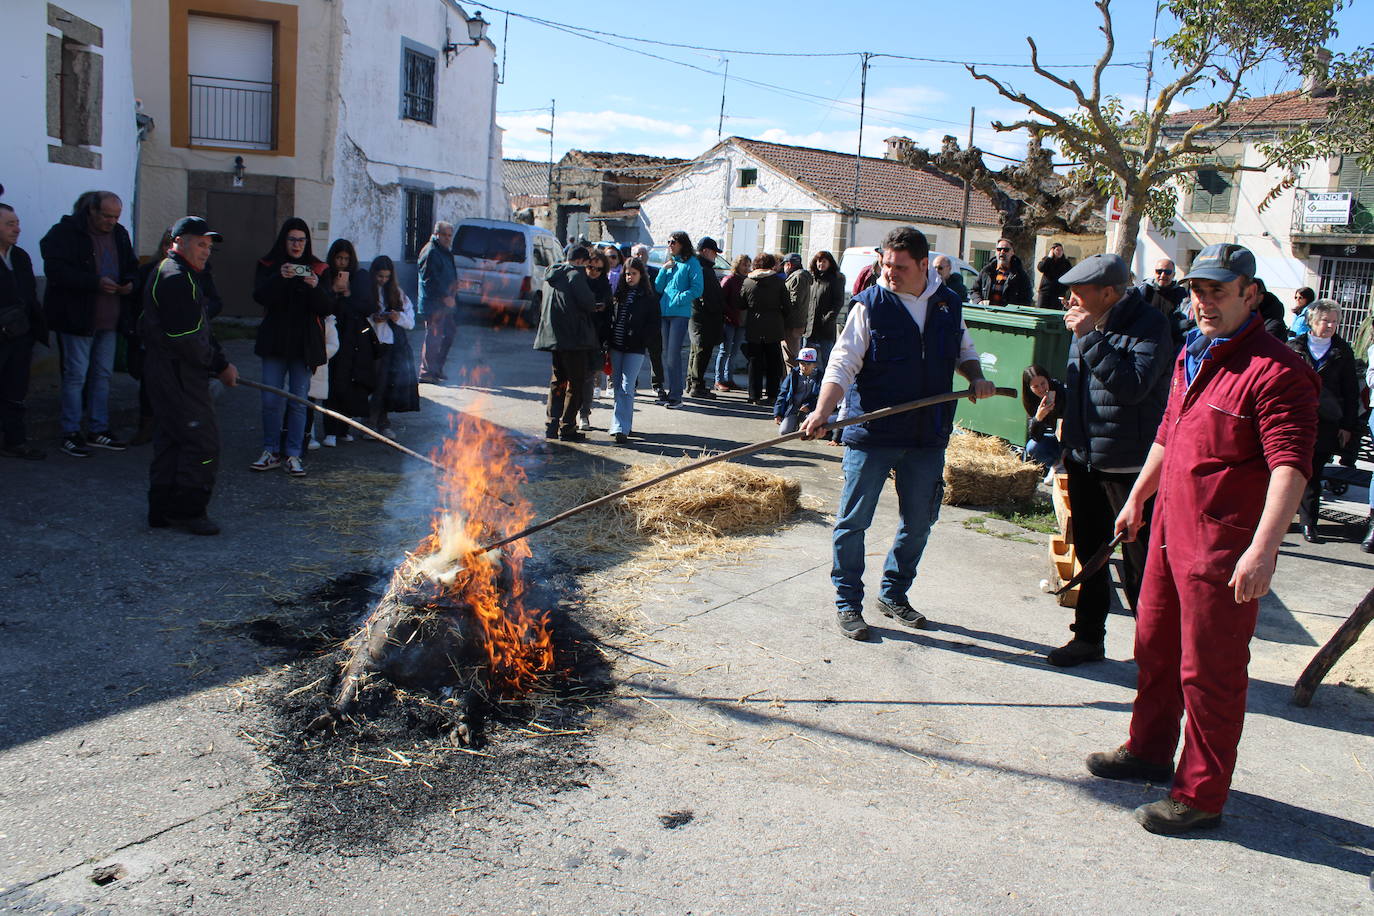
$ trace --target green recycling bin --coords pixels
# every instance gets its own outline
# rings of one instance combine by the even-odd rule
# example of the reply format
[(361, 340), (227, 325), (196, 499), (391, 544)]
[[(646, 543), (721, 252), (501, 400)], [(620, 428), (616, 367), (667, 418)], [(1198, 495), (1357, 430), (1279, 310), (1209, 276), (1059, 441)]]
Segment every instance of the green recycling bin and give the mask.
[[(985, 307), (966, 304), (963, 308), (964, 319), (980, 356), (984, 375), (998, 386), (1015, 390), (1019, 394), (1015, 399), (1002, 397), (971, 403), (966, 399), (960, 401), (956, 413), (956, 422), (969, 430), (1002, 438), (1019, 448), (1025, 444), (1027, 418), (1019, 395), (1023, 370), (1033, 364), (1039, 364), (1060, 380), (1064, 378), (1071, 336), (1064, 324), (1062, 311), (1025, 306)], [(956, 376), (954, 383), (956, 390), (967, 386), (961, 376)]]

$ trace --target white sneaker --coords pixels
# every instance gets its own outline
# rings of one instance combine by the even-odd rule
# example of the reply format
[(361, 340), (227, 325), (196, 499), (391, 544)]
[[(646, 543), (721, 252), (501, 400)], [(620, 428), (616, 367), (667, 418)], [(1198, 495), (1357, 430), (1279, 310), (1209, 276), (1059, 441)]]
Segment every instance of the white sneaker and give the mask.
[(343, 437), (343, 441), (347, 442), (351, 442), (356, 441), (354, 436), (350, 433), (346, 433)]
[(320, 441), (312, 437), (307, 441), (306, 448), (311, 451), (321, 449), (321, 445)]
[(583, 432), (590, 431), (592, 427), (588, 418), (581, 418), (577, 425), (577, 430)]
[(306, 476), (306, 471), (300, 457), (296, 456), (290, 456), (285, 459), (284, 465), (286, 472), (290, 475), (296, 477)]
[(322, 445), (325, 447), (333, 448), (337, 446), (337, 440), (335, 435), (327, 435), (323, 438)]
[(264, 471), (276, 468), (281, 465), (281, 457), (269, 450), (265, 449), (257, 460), (250, 464), (250, 468), (256, 471)]
[(393, 440), (396, 436), (394, 429), (390, 427), (385, 427), (380, 431), (382, 435)]

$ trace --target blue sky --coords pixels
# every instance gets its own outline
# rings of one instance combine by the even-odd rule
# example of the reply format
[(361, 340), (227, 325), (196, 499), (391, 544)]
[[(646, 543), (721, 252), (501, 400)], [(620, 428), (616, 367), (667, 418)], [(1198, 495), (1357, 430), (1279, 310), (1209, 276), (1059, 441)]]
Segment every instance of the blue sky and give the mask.
[[(1091, 0), (984, 0), (969, 4), (879, 0), (858, 5), (832, 2), (575, 4), (545, 0), (511, 0), (495, 8), (598, 32), (600, 39), (583, 38), (474, 4), (492, 24), (489, 34), (506, 66), (497, 104), (506, 157), (547, 160), (550, 139), (535, 128), (549, 126), (549, 100), (557, 99), (554, 156), (572, 148), (693, 157), (716, 142), (726, 61), (724, 134), (853, 152), (858, 142), (859, 54), (832, 57), (766, 57), (727, 53), (732, 49), (813, 54), (865, 51), (996, 64), (1025, 64), (1029, 60), (1026, 36), (1035, 37), (1043, 63), (1065, 76), (1087, 81), (1102, 46), (1101, 19)], [(864, 154), (881, 155), (884, 138), (898, 133), (935, 147), (947, 132), (966, 142), (970, 106), (976, 107), (975, 142), (989, 152), (1018, 157), (1024, 151), (1025, 136), (995, 133), (989, 123), (1014, 120), (1024, 112), (956, 65), (877, 57), (870, 62)], [(1117, 44), (1114, 62), (1138, 65), (1109, 68), (1104, 88), (1137, 105), (1143, 97), (1154, 6), (1149, 0), (1116, 0), (1112, 8)], [(989, 66), (985, 70), (1060, 108), (1070, 105), (1069, 96), (1022, 67)], [(1339, 50), (1374, 32), (1374, 11), (1357, 6), (1340, 14)], [(1296, 79), (1271, 69), (1248, 87), (1253, 95), (1295, 88)], [(634, 37), (715, 49), (700, 51), (636, 43)], [(1156, 55), (1156, 85), (1168, 75), (1162, 52)], [(672, 59), (690, 67), (633, 53), (610, 43)], [(1168, 16), (1160, 18), (1160, 38), (1170, 33)], [(1207, 103), (1208, 97), (1194, 97), (1184, 108)]]

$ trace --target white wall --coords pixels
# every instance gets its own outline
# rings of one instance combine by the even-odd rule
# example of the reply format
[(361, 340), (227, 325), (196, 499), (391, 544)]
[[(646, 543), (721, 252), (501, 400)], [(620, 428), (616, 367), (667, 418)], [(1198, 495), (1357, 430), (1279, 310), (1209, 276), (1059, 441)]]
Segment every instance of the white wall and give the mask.
[[(335, 140), (331, 234), (351, 238), (364, 262), (383, 252), (400, 261), (403, 238), (403, 185), (412, 182), (431, 187), (435, 194), (435, 218), (455, 222), (468, 217), (506, 218), (508, 210), (501, 184), (499, 132), (494, 127), (495, 80), (494, 51), (489, 41), (476, 46), (468, 45), (466, 21), (442, 0), (342, 0), (344, 27), (341, 50), (339, 116)], [(435, 122), (431, 125), (400, 118), (403, 37), (437, 52)], [(446, 65), (442, 52), (446, 27), (461, 51)]]
[(102, 146), (90, 148), (102, 156), (99, 170), (49, 162), (47, 131), (46, 35), (59, 33), (47, 26), (47, 3), (34, 0), (4, 3), (4, 28), (0, 30), (0, 60), (5, 61), (7, 77), (4, 102), (4, 142), (0, 144), (0, 181), (6, 189), (1, 200), (13, 206), (21, 219), (22, 233), (19, 244), (33, 256), (36, 273), (43, 273), (38, 243), (49, 227), (70, 210), (76, 198), (84, 191), (95, 189), (112, 190), (124, 200), (123, 225), (132, 227), (136, 150), (129, 0), (60, 0), (59, 7), (103, 29), (103, 47), (96, 49), (103, 57)]

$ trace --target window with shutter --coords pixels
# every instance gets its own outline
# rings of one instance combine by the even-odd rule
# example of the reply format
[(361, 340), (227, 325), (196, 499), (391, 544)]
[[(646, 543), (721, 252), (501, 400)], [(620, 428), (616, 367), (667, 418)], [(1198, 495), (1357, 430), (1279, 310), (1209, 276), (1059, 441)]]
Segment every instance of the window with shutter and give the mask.
[(187, 19), (189, 83), (189, 123), (191, 144), (251, 149), (273, 149), (275, 144), (275, 107), (276, 87), (273, 81), (275, 45), (275, 29), (271, 23), (190, 14)]
[(801, 253), (805, 227), (804, 220), (784, 220), (782, 224), (782, 240), (781, 247), (784, 254)]
[[(1234, 174), (1223, 172), (1203, 166), (1195, 175), (1195, 180), (1188, 212), (1194, 214), (1229, 215), (1233, 213), (1234, 195)], [(1235, 157), (1205, 157), (1203, 163), (1216, 165), (1233, 166), (1237, 161)]]

